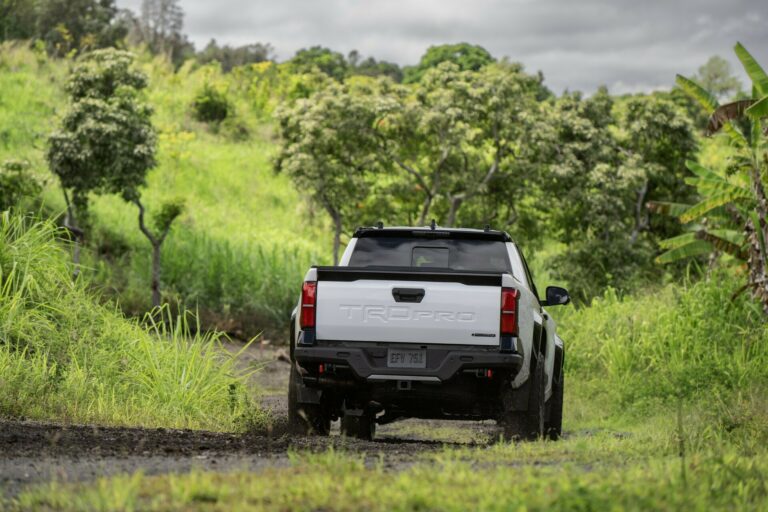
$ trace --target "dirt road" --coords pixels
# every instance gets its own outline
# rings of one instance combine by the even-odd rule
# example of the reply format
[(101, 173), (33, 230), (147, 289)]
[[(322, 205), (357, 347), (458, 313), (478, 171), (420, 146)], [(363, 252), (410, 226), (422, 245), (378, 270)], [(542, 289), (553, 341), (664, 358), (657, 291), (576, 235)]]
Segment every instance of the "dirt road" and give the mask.
[(241, 364), (249, 367), (258, 366), (262, 370), (253, 375), (263, 393), (259, 398), (263, 406), (272, 410), (275, 427), (269, 432), (259, 432), (242, 435), (186, 430), (67, 426), (28, 421), (0, 420), (0, 497), (10, 498), (28, 485), (52, 480), (65, 481), (82, 481), (104, 476), (141, 470), (147, 474), (188, 471), (194, 468), (222, 471), (246, 469), (251, 470), (288, 465), (289, 450), (323, 450), (331, 446), (364, 454), (373, 462), (382, 457), (386, 465), (395, 469), (409, 466), (423, 451), (440, 449), (444, 445), (487, 444), (498, 438), (499, 432), (493, 422), (448, 422), (409, 420), (380, 427), (373, 442), (346, 439), (339, 435), (337, 421), (330, 438), (293, 436), (286, 434), (288, 363), (278, 360), (278, 350), (254, 347), (242, 356)]

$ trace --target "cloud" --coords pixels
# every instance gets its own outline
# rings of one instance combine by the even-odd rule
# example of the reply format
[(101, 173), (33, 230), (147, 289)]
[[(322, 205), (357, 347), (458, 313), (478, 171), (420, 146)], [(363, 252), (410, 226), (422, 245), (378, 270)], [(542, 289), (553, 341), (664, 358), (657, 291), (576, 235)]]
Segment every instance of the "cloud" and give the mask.
[[(733, 57), (732, 46), (740, 40), (763, 62), (768, 63), (768, 4), (765, 0), (579, 0), (374, 0), (194, 0), (182, 0), (181, 4), (186, 13), (185, 31), (200, 49), (213, 37), (221, 43), (238, 45), (254, 42), (269, 42), (276, 48), (279, 59), (289, 58), (297, 49), (320, 44), (346, 53), (356, 48), (361, 54), (404, 64), (415, 64), (428, 46), (449, 42), (467, 41), (484, 46), (495, 55), (522, 62), (531, 71), (543, 70), (548, 86), (557, 92), (567, 89), (591, 92), (603, 83), (615, 92), (633, 92), (668, 87), (673, 83), (675, 73), (691, 74), (712, 55), (719, 54), (729, 59), (737, 70), (742, 69)], [(118, 5), (139, 11), (141, 0), (118, 0)]]

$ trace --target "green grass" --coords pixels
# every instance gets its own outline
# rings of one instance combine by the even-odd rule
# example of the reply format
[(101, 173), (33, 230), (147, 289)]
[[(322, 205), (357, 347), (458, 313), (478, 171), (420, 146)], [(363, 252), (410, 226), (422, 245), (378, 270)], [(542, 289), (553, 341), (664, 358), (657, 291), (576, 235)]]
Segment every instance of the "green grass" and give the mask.
[(0, 390), (0, 415), (65, 422), (237, 430), (266, 419), (253, 404), (243, 376), (238, 373), (233, 360), (219, 346), (217, 333), (204, 334), (194, 327), (186, 314), (164, 322), (150, 319), (148, 328), (126, 318), (113, 307), (100, 305), (83, 281), (73, 282), (68, 256), (56, 240), (58, 230), (49, 222), (26, 219), (6, 213), (0, 219)]
[(427, 455), (401, 471), (388, 469), (384, 461), (344, 452), (294, 453), (288, 468), (249, 472), (218, 473), (198, 471), (179, 475), (146, 476), (139, 473), (75, 485), (55, 483), (24, 492), (15, 505), (26, 510), (383, 510), (763, 510), (768, 503), (768, 458), (761, 454), (745, 454), (731, 449), (702, 451), (689, 454), (684, 463), (668, 445), (666, 435), (648, 430), (619, 437), (610, 433), (575, 437), (558, 443), (542, 442), (519, 445), (500, 443), (488, 448), (446, 449)]
[(577, 310), (563, 308), (556, 312), (560, 324), (559, 333), (567, 344), (569, 374), (587, 377), (604, 389), (608, 399), (618, 407), (629, 405), (651, 409), (679, 396), (686, 398), (708, 398), (715, 401), (753, 385), (762, 385), (768, 382), (768, 335), (764, 315), (746, 292), (734, 301), (730, 297), (739, 287), (740, 279), (723, 272), (714, 274), (708, 279), (651, 289), (635, 296), (620, 297), (611, 289), (589, 306)]

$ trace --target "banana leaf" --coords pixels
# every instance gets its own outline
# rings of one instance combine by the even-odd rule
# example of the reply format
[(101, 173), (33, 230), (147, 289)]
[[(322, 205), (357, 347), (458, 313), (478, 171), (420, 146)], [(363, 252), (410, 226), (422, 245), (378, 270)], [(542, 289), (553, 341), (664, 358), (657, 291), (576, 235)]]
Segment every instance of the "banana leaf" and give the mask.
[(721, 105), (712, 112), (709, 118), (706, 130), (706, 134), (710, 136), (718, 132), (728, 123), (734, 120), (742, 118), (746, 112), (749, 112), (750, 107), (757, 105), (756, 100), (752, 99), (745, 99)]
[[(748, 257), (741, 244), (734, 243), (730, 240), (723, 238), (705, 230), (700, 230), (695, 233), (697, 239), (707, 241), (717, 250), (730, 255), (742, 261), (746, 261)], [(741, 241), (743, 242), (743, 236)]]
[(707, 112), (713, 112), (718, 108), (719, 104), (715, 96), (694, 81), (678, 74), (676, 77), (676, 83), (690, 96), (701, 104)]
[(646, 205), (649, 210), (654, 213), (675, 217), (679, 217), (693, 205), (688, 204), (657, 201), (649, 201)]
[(701, 201), (694, 205), (679, 217), (682, 223), (690, 222), (702, 216), (708, 212), (720, 206), (738, 201), (752, 198), (749, 192), (739, 189), (735, 191), (726, 191), (715, 193), (705, 198)]
[(759, 122), (759, 120), (763, 118), (768, 117), (768, 96), (766, 96), (755, 102), (745, 111), (750, 118), (755, 122)]
[(750, 78), (754, 86), (760, 94), (760, 96), (768, 96), (768, 75), (754, 58), (740, 42), (735, 45), (734, 51), (741, 62), (747, 74)]
[(658, 256), (655, 261), (661, 264), (671, 263), (677, 261), (710, 253), (714, 247), (708, 241), (696, 239), (688, 243), (665, 252)]

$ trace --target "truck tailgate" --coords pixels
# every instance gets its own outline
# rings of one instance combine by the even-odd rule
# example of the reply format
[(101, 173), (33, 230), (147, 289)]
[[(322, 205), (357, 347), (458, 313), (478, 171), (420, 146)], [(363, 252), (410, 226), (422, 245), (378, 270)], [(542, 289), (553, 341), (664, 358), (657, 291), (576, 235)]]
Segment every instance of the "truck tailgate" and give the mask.
[(499, 343), (501, 274), (378, 270), (358, 269), (347, 267), (320, 267), (318, 273), (316, 331), (317, 340), (453, 344), (493, 346)]

